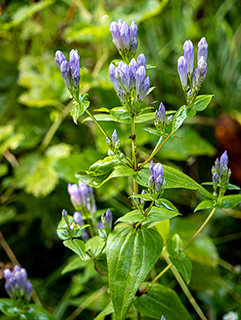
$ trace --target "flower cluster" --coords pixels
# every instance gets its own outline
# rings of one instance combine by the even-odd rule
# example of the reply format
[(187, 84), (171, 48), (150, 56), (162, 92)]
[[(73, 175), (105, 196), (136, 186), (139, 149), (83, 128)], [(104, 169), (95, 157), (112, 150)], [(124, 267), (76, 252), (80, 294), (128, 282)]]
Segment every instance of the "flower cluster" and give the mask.
[[(117, 153), (120, 147), (120, 139), (118, 139), (118, 135), (117, 134), (116, 129), (115, 129), (112, 135), (112, 140), (111, 142), (109, 138), (106, 138), (106, 142), (109, 147), (110, 147), (112, 153), (113, 152), (115, 154)], [(109, 155), (111, 155), (110, 153)]]
[(167, 120), (166, 117), (166, 111), (165, 107), (163, 103), (162, 102), (159, 106), (159, 109), (155, 111), (155, 118), (154, 123), (156, 127), (160, 132), (162, 134), (164, 134), (169, 125), (172, 121), (172, 116), (167, 117)]
[(214, 190), (215, 194), (218, 185), (219, 183), (220, 188), (225, 188), (225, 187), (229, 181), (229, 179), (231, 175), (231, 171), (228, 167), (228, 158), (227, 151), (226, 151), (221, 155), (220, 160), (217, 158), (213, 167), (212, 168), (212, 178)]
[(68, 184), (68, 192), (70, 196), (71, 201), (75, 209), (83, 214), (84, 218), (86, 215), (86, 210), (93, 213), (96, 212), (96, 207), (93, 190), (90, 186), (89, 188), (84, 182), (79, 181), (79, 185), (75, 184)]
[(152, 160), (149, 169), (149, 175), (148, 186), (149, 190), (155, 198), (161, 196), (159, 195), (163, 192), (165, 185), (165, 179), (163, 176), (163, 166), (159, 163), (158, 162), (155, 166)]
[(17, 265), (15, 265), (13, 271), (9, 269), (5, 269), (4, 272), (4, 277), (6, 280), (5, 284), (5, 288), (9, 296), (12, 298), (18, 299), (21, 298), (25, 299), (29, 301), (31, 298), (33, 288), (32, 284), (28, 281), (27, 273), (25, 269)]
[(57, 63), (61, 71), (63, 79), (71, 95), (73, 95), (77, 100), (78, 98), (79, 87), (80, 79), (80, 72), (79, 74), (80, 66), (80, 58), (78, 54), (77, 50), (72, 49), (70, 52), (69, 57), (69, 62), (66, 60), (64, 54), (60, 51), (58, 50), (55, 55), (55, 60)]
[(204, 37), (198, 42), (198, 62), (197, 67), (194, 71), (194, 48), (193, 43), (189, 40), (185, 41), (183, 48), (184, 50), (184, 56), (181, 56), (178, 60), (178, 71), (180, 78), (181, 83), (186, 92), (188, 85), (188, 77), (190, 80), (190, 86), (192, 91), (196, 91), (200, 89), (200, 87), (204, 80), (206, 75), (207, 69), (207, 62), (206, 64), (208, 49), (208, 45)]
[[(79, 227), (84, 225), (84, 220), (83, 222), (82, 216), (80, 212), (76, 211), (75, 212), (72, 219), (72, 216), (70, 222), (69, 219), (67, 211), (64, 208), (62, 211), (62, 216), (64, 219), (66, 223), (67, 224), (62, 227), (64, 228), (68, 228), (72, 231), (78, 231)], [(81, 231), (81, 236), (83, 239), (83, 240), (87, 241), (89, 237), (87, 233), (83, 228)]]
[(137, 32), (138, 28), (135, 22), (134, 21), (132, 22), (130, 28), (126, 21), (122, 21), (120, 18), (117, 24), (114, 20), (110, 25), (109, 29), (111, 33), (113, 38), (113, 42), (116, 47), (121, 55), (122, 55), (129, 52), (130, 53), (134, 56), (136, 52), (138, 44), (137, 39)]
[[(136, 100), (140, 103), (142, 103), (150, 88), (150, 81), (148, 76), (146, 79), (146, 58), (144, 54), (140, 54), (136, 60), (134, 58), (130, 61), (129, 66), (121, 61), (116, 68), (113, 63), (110, 64), (109, 69), (109, 74), (115, 90), (117, 93), (122, 103), (128, 108), (131, 102), (131, 97), (135, 97)], [(127, 111), (132, 111), (131, 109)]]

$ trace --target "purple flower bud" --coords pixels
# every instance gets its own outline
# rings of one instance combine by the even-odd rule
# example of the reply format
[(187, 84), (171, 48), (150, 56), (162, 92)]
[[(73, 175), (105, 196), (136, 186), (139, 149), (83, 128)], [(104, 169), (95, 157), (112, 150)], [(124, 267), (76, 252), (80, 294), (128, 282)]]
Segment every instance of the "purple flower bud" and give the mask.
[(202, 37), (198, 44), (198, 62), (202, 56), (204, 57), (205, 61), (207, 61), (208, 47), (208, 45), (205, 38), (204, 36), (203, 39)]
[(219, 176), (217, 172), (214, 172), (213, 176), (212, 177), (213, 184), (214, 188), (216, 188), (219, 180)]
[(66, 210), (64, 208), (62, 211), (62, 216), (64, 219), (67, 225), (69, 223), (68, 220), (68, 214)]
[(200, 86), (203, 82), (205, 78), (207, 70), (207, 64), (203, 56), (199, 59), (198, 66), (196, 70), (196, 75), (198, 86)]
[(118, 91), (119, 87), (119, 84), (116, 78), (116, 68), (112, 62), (109, 67), (109, 72), (110, 78), (114, 87), (115, 91)]
[(181, 56), (178, 60), (178, 71), (181, 83), (183, 87), (187, 87), (187, 79), (188, 65), (186, 59), (185, 60), (184, 56)]
[(66, 60), (64, 55), (61, 51), (57, 50), (55, 54), (55, 60), (57, 63), (60, 69), (61, 69), (61, 66), (62, 62)]
[(165, 122), (165, 113), (166, 111), (164, 106), (162, 102), (161, 103), (158, 110), (156, 110), (155, 115), (156, 121), (162, 124), (166, 123)]
[(136, 96), (138, 97), (140, 95), (142, 83), (143, 83), (145, 79), (146, 71), (144, 67), (145, 66), (140, 66), (142, 67), (139, 67), (136, 73)]
[(8, 280), (11, 278), (12, 274), (11, 270), (7, 268), (5, 270), (4, 268), (3, 274), (5, 279)]
[(88, 234), (84, 229), (82, 235), (83, 236), (81, 236), (84, 241), (86, 242), (89, 238)]
[(76, 213), (75, 211), (73, 217), (76, 223), (80, 225), (84, 225), (84, 221), (83, 221), (81, 213), (80, 213), (76, 211)]
[(153, 189), (154, 185), (155, 187), (155, 182), (154, 177), (155, 176), (151, 175), (148, 180), (148, 187), (150, 190)]
[(128, 93), (130, 92), (130, 75), (129, 66), (127, 64), (123, 64), (120, 68), (119, 65), (121, 64), (119, 64), (116, 70), (116, 77), (119, 83), (119, 84), (127, 94)]
[(118, 94), (119, 98), (123, 105), (124, 103), (125, 105), (125, 95), (123, 90), (119, 88), (118, 90)]
[(71, 72), (73, 75), (76, 70), (79, 75), (80, 63), (80, 57), (77, 50), (72, 49), (70, 52), (69, 57), (69, 63), (71, 70)]
[(130, 37), (131, 41), (136, 40), (137, 36), (138, 27), (137, 26), (135, 22), (133, 20), (130, 27)]
[(166, 320), (166, 319), (162, 314), (161, 320)]
[(188, 73), (191, 74), (193, 73), (194, 56), (194, 47), (192, 42), (190, 41), (192, 40), (186, 40), (183, 46), (184, 52), (184, 58), (186, 59), (188, 68)]
[(138, 42), (137, 39), (135, 39), (131, 41), (131, 51), (134, 56), (135, 54), (138, 46)]
[(132, 54), (135, 55), (137, 48), (138, 44), (137, 37), (137, 32), (138, 28), (135, 22), (134, 21), (131, 23), (130, 30), (130, 43), (131, 41), (130, 45)]
[(163, 166), (159, 163), (158, 163), (154, 166), (153, 171), (153, 173), (155, 181), (157, 180), (157, 178), (161, 177), (162, 179), (163, 175)]
[(227, 164), (228, 166), (228, 158), (227, 151), (225, 151), (220, 158), (220, 175), (226, 175), (228, 171)]
[(129, 50), (130, 48), (130, 32), (128, 24), (124, 21), (122, 24), (122, 25), (120, 29), (120, 33), (123, 45), (123, 48)]
[(70, 67), (68, 61), (67, 62), (66, 60), (62, 62), (60, 70), (61, 70), (62, 76), (65, 83), (65, 84), (70, 91), (72, 89), (71, 78), (71, 74)]
[(21, 267), (19, 265), (15, 265), (13, 269), (13, 273), (14, 273), (21, 270)]
[(218, 157), (215, 162), (215, 169), (218, 173), (220, 170), (220, 163)]
[(117, 134), (116, 129), (115, 129), (112, 135), (112, 146), (115, 147), (115, 145), (118, 139), (118, 135)]
[(140, 54), (137, 58), (138, 69), (140, 66), (144, 66), (145, 70), (146, 68), (146, 64), (147, 60), (144, 54), (142, 54), (144, 53)]
[(136, 82), (136, 72), (138, 67), (137, 62), (134, 58), (133, 58), (130, 63), (129, 65), (130, 79), (130, 89), (135, 88)]
[(6, 281), (5, 284), (5, 289), (9, 296), (12, 297), (13, 293), (13, 289), (9, 281)]
[(25, 269), (23, 267), (20, 271), (22, 283), (26, 283), (28, 279), (27, 273)]
[(74, 184), (68, 184), (68, 192), (70, 196), (71, 201), (74, 207), (78, 207), (82, 206), (82, 196), (79, 188), (78, 185)]
[(153, 170), (155, 166), (152, 160), (149, 167), (149, 176), (150, 176), (154, 175), (154, 171)]
[(150, 88), (150, 84), (149, 75), (144, 81), (142, 84), (139, 97), (139, 101), (142, 102), (143, 102)]
[(108, 232), (110, 232), (112, 228), (112, 221), (113, 219), (111, 211), (108, 209), (106, 213), (107, 214), (102, 214), (101, 219), (104, 229)]
[(29, 299), (30, 301), (32, 293), (33, 289), (33, 286), (28, 280), (25, 285), (25, 295), (28, 301)]
[(166, 123), (166, 125), (169, 126), (169, 125), (172, 121), (173, 120), (173, 116), (171, 114), (168, 118), (167, 116)]
[(120, 50), (122, 49), (122, 41), (120, 31), (120, 29), (117, 23), (115, 21), (110, 24), (110, 28), (109, 29), (111, 33), (113, 38), (113, 42), (117, 49)]
[(75, 89), (79, 89), (80, 79), (80, 75), (78, 71), (76, 71), (78, 70), (74, 71), (73, 76), (72, 74), (73, 84)]

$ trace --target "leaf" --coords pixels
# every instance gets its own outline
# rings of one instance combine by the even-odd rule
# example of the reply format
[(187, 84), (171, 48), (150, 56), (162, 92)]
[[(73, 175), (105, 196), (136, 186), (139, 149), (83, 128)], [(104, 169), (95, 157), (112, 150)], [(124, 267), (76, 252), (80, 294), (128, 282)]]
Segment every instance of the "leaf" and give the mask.
[(69, 262), (67, 264), (63, 269), (61, 272), (62, 276), (63, 275), (69, 272), (85, 267), (86, 264), (85, 261), (81, 260), (79, 257), (75, 256), (76, 257)]
[(187, 258), (186, 253), (182, 251), (183, 247), (183, 243), (179, 235), (175, 233), (168, 243), (167, 245), (167, 249), (169, 254), (169, 258), (170, 260), (180, 273), (183, 277), (188, 285), (191, 279), (192, 269), (192, 265), (191, 261)]
[(12, 207), (1, 205), (0, 210), (0, 226), (2, 225), (8, 221), (14, 218), (16, 214), (16, 208), (14, 207)]
[(78, 103), (74, 102), (73, 105), (73, 106), (70, 111), (70, 113), (72, 117), (75, 124), (77, 124), (77, 122), (78, 118), (82, 115), (89, 106), (90, 105), (90, 101), (87, 100), (88, 94), (80, 94), (79, 97), (79, 101)]
[(129, 198), (137, 198), (142, 199), (146, 201), (151, 201), (152, 199), (152, 197), (150, 193), (146, 193), (144, 194), (134, 194), (129, 196)]
[(162, 208), (156, 207), (152, 207), (151, 211), (150, 211), (148, 216), (145, 217), (139, 210), (135, 210), (128, 213), (123, 216), (116, 221), (119, 222), (132, 223), (141, 222), (143, 226), (149, 227), (153, 226), (159, 222), (165, 220), (172, 218), (178, 215), (179, 214), (178, 212)]
[(161, 135), (161, 134), (158, 130), (153, 128), (147, 128), (149, 127), (143, 129), (143, 130), (155, 135), (160, 137)]
[[(215, 199), (215, 197), (194, 180), (185, 174), (174, 168), (164, 165), (163, 164), (164, 172), (163, 174), (166, 181), (165, 189), (166, 187), (166, 189), (171, 188), (169, 189), (176, 188), (182, 188), (194, 190), (198, 190), (200, 194), (201, 194), (211, 199)], [(148, 187), (148, 181), (149, 177), (148, 168), (145, 167), (145, 168), (140, 171), (134, 175), (134, 178), (137, 183), (145, 187)]]
[(197, 205), (197, 206), (194, 211), (195, 212), (199, 210), (203, 210), (213, 208), (215, 207), (215, 205), (214, 201), (210, 200), (205, 200), (203, 201)]
[(238, 205), (241, 201), (241, 194), (235, 194), (237, 195), (232, 195), (224, 196), (222, 199), (222, 203), (219, 207), (219, 208), (223, 208), (228, 209), (232, 208)]
[(178, 209), (168, 200), (164, 198), (161, 198), (155, 201), (155, 205), (159, 207), (169, 209), (167, 210), (172, 210), (178, 213)]
[(148, 113), (142, 114), (136, 117), (136, 121), (134, 122), (139, 123), (140, 123), (153, 120), (155, 118), (155, 114), (153, 111), (152, 113)]
[(23, 306), (19, 304), (19, 301), (14, 301), (10, 299), (4, 298), (6, 299), (0, 299), (0, 309), (6, 316), (11, 317), (20, 317), (20, 319), (33, 320), (56, 320), (56, 318), (50, 313), (42, 307), (34, 304), (25, 305)]
[(197, 111), (202, 111), (206, 109), (211, 101), (213, 96), (215, 95), (199, 95), (199, 97), (198, 95), (194, 101), (194, 104), (193, 109)]
[(112, 232), (109, 236), (107, 242), (107, 252), (108, 274), (110, 288), (110, 292), (115, 311), (116, 320), (124, 320), (127, 313), (134, 299), (137, 290), (148, 274), (156, 263), (161, 253), (163, 244), (162, 238), (156, 230), (142, 228), (137, 230), (130, 226), (123, 224), (119, 224)]
[(176, 132), (178, 129), (182, 124), (187, 117), (187, 109), (188, 109), (185, 105), (180, 108), (179, 109), (175, 115), (174, 114), (172, 125), (172, 133)]
[(237, 186), (229, 183), (225, 186), (227, 190), (240, 190), (240, 187)]
[(17, 317), (19, 314), (16, 307), (15, 308), (16, 301), (15, 303), (12, 299), (6, 298), (1, 298), (0, 301), (0, 309), (6, 316), (13, 317)]
[(155, 226), (155, 227), (158, 232), (162, 237), (163, 241), (163, 245), (167, 245), (166, 244), (169, 238), (170, 230), (170, 220), (168, 219), (166, 220), (165, 220), (158, 222)]
[(84, 171), (80, 171), (75, 174), (75, 177), (88, 185), (96, 188), (100, 187), (109, 180), (113, 178), (118, 177), (132, 176), (136, 172), (131, 168), (127, 167), (123, 165), (118, 165), (114, 167), (113, 171), (109, 174), (104, 175), (100, 176), (96, 176), (91, 173), (89, 174)]
[(120, 161), (119, 161), (117, 156), (109, 156), (101, 160), (100, 160), (91, 165), (88, 170), (88, 174), (94, 175), (97, 176), (106, 174), (113, 169), (116, 165), (120, 164)]
[[(174, 290), (167, 288), (160, 284), (153, 283), (145, 294), (143, 294), (135, 299), (134, 304), (135, 308), (143, 315), (152, 318), (157, 319), (161, 319), (162, 315), (164, 316), (166, 320), (191, 320), (192, 318), (182, 303), (180, 299)], [(143, 283), (143, 287), (148, 285), (148, 283)]]
[(130, 117), (128, 112), (127, 111), (124, 107), (117, 107), (110, 109), (109, 112), (116, 120), (126, 120), (130, 121)]
[(105, 245), (105, 241), (101, 238), (98, 236), (94, 236), (87, 241), (85, 245), (85, 250), (86, 252), (90, 252), (91, 257), (95, 258), (96, 257), (99, 255)]
[(109, 315), (114, 313), (114, 309), (112, 301), (111, 301), (97, 316), (98, 317), (96, 317), (92, 320), (104, 320), (106, 315)]
[(82, 240), (78, 239), (74, 239), (72, 240), (67, 240), (63, 241), (63, 244), (67, 247), (73, 251), (84, 261), (88, 259), (88, 257), (85, 252), (85, 244)]

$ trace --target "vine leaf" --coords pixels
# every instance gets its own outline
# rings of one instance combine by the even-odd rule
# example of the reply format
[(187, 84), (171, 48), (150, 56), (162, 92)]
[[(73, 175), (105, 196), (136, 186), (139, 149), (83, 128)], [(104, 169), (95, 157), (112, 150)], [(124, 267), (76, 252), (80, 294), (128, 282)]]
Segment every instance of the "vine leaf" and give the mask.
[(107, 242), (107, 253), (108, 275), (111, 296), (113, 304), (115, 310), (116, 320), (124, 320), (127, 313), (135, 297), (135, 294), (147, 275), (155, 265), (161, 253), (163, 245), (163, 241), (161, 236), (155, 229), (149, 228), (136, 229), (129, 225), (120, 223), (109, 236)]

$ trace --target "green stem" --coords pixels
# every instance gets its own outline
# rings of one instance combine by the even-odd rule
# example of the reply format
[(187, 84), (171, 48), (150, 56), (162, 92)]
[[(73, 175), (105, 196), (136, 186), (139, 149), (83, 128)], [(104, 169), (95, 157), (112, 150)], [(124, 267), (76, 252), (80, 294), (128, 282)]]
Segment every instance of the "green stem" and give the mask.
[(132, 147), (132, 159), (134, 166), (134, 170), (138, 169), (137, 168), (137, 153), (136, 148), (135, 131), (135, 117), (136, 116), (132, 115), (131, 122), (131, 131)]
[(169, 271), (169, 269), (172, 265), (172, 263), (169, 264), (155, 277), (149, 284), (150, 287), (151, 285), (152, 284), (158, 280), (168, 269)]
[(88, 114), (98, 127), (105, 136), (107, 138), (111, 141), (110, 137), (108, 135), (99, 123), (91, 113), (92, 112), (90, 112), (87, 110), (84, 111)]
[(204, 222), (201, 226), (193, 236), (185, 246), (183, 249), (183, 252), (191, 243), (198, 235), (203, 229), (209, 221), (213, 215), (216, 209), (217, 208), (213, 208), (211, 212), (208, 216)]
[(152, 152), (150, 156), (138, 167), (138, 170), (140, 170), (144, 167), (146, 163), (150, 161), (155, 155), (163, 146), (169, 139), (172, 135), (174, 133), (170, 132), (163, 142), (158, 146), (160, 147), (155, 148)]
[(207, 319), (198, 305), (192, 295), (184, 281), (180, 275), (178, 271), (172, 264), (170, 260), (169, 259), (168, 254), (164, 249), (163, 254), (163, 256), (167, 263), (170, 267), (177, 281), (181, 287), (183, 291), (189, 300), (195, 310), (199, 316), (201, 320), (207, 320)]

